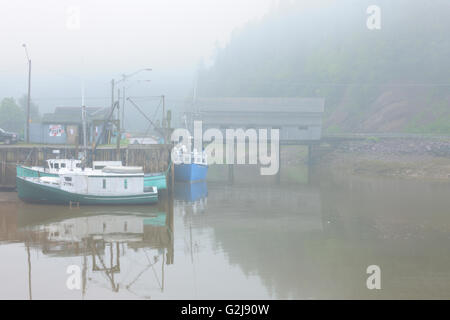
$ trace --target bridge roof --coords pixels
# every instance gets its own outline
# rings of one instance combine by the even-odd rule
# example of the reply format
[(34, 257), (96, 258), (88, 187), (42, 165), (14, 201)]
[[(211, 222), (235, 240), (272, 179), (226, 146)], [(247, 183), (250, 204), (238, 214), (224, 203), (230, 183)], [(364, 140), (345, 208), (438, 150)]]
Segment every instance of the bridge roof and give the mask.
[(223, 98), (196, 98), (195, 107), (199, 112), (255, 112), (262, 113), (270, 112), (303, 113), (323, 113), (325, 101), (323, 98), (309, 98), (287, 97), (234, 97), (232, 98), (227, 97)]

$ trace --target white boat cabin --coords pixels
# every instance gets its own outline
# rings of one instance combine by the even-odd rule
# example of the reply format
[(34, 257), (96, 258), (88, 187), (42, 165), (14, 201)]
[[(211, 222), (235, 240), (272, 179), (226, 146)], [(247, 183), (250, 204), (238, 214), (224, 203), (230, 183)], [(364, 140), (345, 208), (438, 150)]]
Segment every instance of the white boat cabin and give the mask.
[(94, 195), (111, 196), (120, 196), (141, 194), (145, 192), (157, 192), (156, 188), (144, 188), (144, 174), (141, 167), (105, 167), (101, 171), (99, 170), (88, 172), (82, 172), (61, 174), (59, 178), (60, 188), (65, 191), (73, 193)]

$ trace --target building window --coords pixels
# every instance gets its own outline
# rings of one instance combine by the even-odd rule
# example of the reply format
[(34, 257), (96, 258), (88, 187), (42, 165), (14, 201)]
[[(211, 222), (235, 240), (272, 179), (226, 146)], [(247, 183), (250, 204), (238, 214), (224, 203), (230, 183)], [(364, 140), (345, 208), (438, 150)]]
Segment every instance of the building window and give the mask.
[(103, 181), (103, 189), (106, 189), (106, 179), (103, 179), (102, 183)]
[(126, 178), (124, 181), (124, 189), (127, 189), (128, 187), (128, 183)]

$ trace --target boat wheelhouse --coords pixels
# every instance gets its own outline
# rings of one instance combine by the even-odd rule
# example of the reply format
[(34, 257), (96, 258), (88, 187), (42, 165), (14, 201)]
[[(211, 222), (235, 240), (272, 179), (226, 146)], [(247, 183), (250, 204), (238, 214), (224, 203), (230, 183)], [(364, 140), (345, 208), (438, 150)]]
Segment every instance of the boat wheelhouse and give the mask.
[(54, 173), (62, 173), (66, 171), (82, 170), (82, 162), (81, 160), (71, 159), (50, 159), (46, 161), (47, 163), (47, 168), (49, 172)]

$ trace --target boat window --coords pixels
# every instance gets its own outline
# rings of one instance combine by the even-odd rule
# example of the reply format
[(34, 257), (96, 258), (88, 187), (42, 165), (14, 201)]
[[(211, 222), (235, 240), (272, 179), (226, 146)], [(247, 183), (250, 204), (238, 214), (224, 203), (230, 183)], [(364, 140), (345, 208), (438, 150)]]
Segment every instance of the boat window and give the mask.
[(54, 163), (54, 169), (59, 169), (59, 163)]
[(76, 168), (80, 168), (81, 167), (81, 163), (76, 163)]
[(128, 187), (127, 179), (125, 179), (124, 182), (124, 189), (127, 189)]
[(106, 189), (106, 179), (103, 179), (103, 189)]
[(61, 163), (61, 168), (65, 168), (66, 166), (66, 164), (65, 163)]
[(65, 181), (70, 182), (72, 181), (72, 177), (65, 177), (65, 179), (64, 177)]

